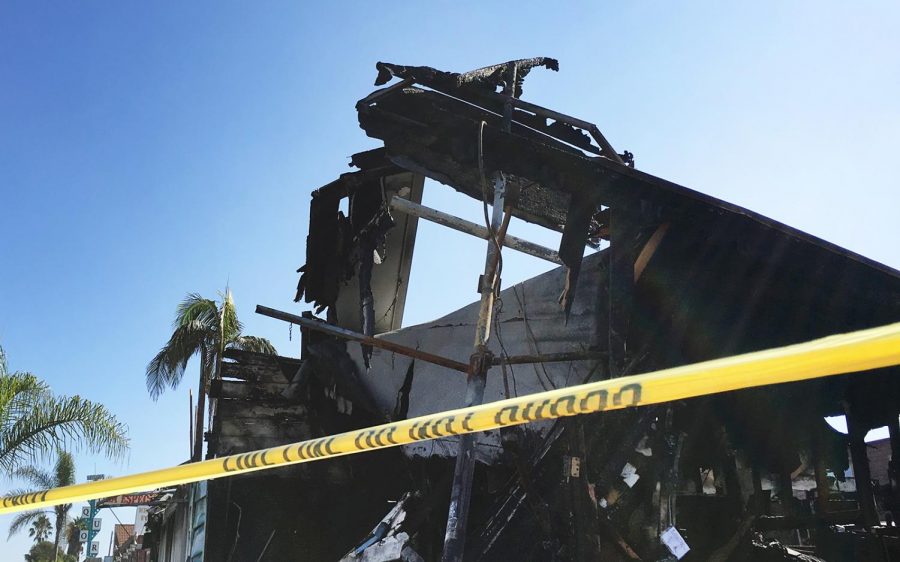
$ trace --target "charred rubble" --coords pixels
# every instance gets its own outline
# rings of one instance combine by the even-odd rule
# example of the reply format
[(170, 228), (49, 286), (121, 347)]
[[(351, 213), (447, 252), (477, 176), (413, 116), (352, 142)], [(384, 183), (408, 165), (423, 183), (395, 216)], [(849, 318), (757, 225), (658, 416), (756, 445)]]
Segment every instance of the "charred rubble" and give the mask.
[[(530, 71), (559, 69), (554, 59), (535, 57), (462, 73), (383, 63), (377, 64), (377, 90), (356, 104), (360, 128), (382, 146), (352, 156), (352, 170), (313, 192), (305, 257), (295, 299), (310, 304), (322, 322), (411, 349), (458, 359), (462, 370), (303, 327), (300, 360), (233, 352), (211, 389), (216, 411), (209, 439), (209, 457), (252, 450), (462, 406), (479, 375), (484, 401), (776, 347), (900, 320), (900, 272), (755, 213), (637, 170), (631, 152), (617, 152), (594, 124), (522, 100), (524, 81)], [(675, 560), (663, 537), (674, 531), (690, 548), (682, 560), (900, 560), (900, 532), (884, 523), (900, 506), (896, 463), (883, 475), (871, 475), (864, 438), (869, 429), (888, 425), (893, 453), (897, 453), (900, 380), (892, 369), (706, 396), (669, 404), (601, 413), (478, 434), (469, 445), (452, 438), (209, 482), (206, 551), (209, 560), (277, 560)], [(422, 326), (402, 326), (418, 219), (432, 220), (489, 239), (486, 274), (478, 283), (482, 300)], [(560, 246), (548, 249), (505, 235), (505, 225), (472, 225), (421, 206), (425, 178), (492, 206), (495, 214), (561, 232)], [(490, 261), (501, 246), (556, 263), (560, 267), (516, 285), (501, 287)], [(448, 507), (460, 498), (469, 504), (452, 553), (448, 553)], [(471, 496), (461, 486), (456, 458), (462, 446), (473, 450)], [(850, 434), (836, 433), (823, 418), (846, 414)], [(480, 329), (484, 337), (473, 351), (472, 336)]]

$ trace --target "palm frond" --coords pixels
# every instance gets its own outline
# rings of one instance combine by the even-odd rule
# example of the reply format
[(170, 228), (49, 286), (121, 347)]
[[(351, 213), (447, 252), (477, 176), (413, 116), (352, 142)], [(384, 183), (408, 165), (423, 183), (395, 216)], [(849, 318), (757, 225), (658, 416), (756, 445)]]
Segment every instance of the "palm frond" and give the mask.
[(223, 340), (226, 344), (239, 337), (243, 328), (242, 323), (238, 320), (237, 313), (232, 294), (228, 287), (222, 298), (221, 310), (219, 311), (220, 317), (221, 335)]
[(194, 320), (189, 323), (177, 326), (166, 344), (149, 363), (146, 370), (146, 384), (151, 396), (155, 401), (167, 388), (175, 389), (180, 384), (189, 359), (213, 339), (214, 333), (210, 331), (208, 326), (199, 320)]
[(104, 406), (85, 400), (78, 396), (70, 397), (43, 396), (32, 404), (31, 409), (0, 431), (0, 471), (9, 472), (26, 461), (36, 459), (60, 447), (82, 449), (115, 457), (122, 455), (128, 448), (127, 429)]
[(42, 470), (34, 466), (29, 465), (17, 468), (12, 471), (13, 477), (26, 481), (35, 489), (43, 490), (56, 487), (56, 482), (53, 474)]
[(35, 543), (39, 543), (45, 541), (49, 536), (52, 526), (48, 517), (43, 514), (39, 514), (34, 520), (29, 530), (29, 536), (35, 538)]
[(194, 293), (189, 293), (181, 303), (177, 306), (176, 313), (176, 317), (172, 327), (176, 328), (196, 322), (204, 325), (209, 329), (214, 329), (219, 324), (218, 313), (218, 308), (216, 302), (210, 299), (204, 298), (198, 294)]
[(49, 386), (31, 373), (17, 372), (0, 377), (0, 433), (4, 430), (11, 422), (21, 416), (25, 410), (29, 409), (34, 402), (44, 396), (50, 396)]
[(271, 355), (277, 354), (276, 350), (269, 340), (265, 338), (254, 336), (239, 336), (230, 343), (229, 347), (236, 349)]
[(2, 346), (0, 346), (0, 377), (8, 375), (8, 364), (6, 354)]
[(35, 510), (23, 512), (15, 516), (9, 527), (8, 534), (8, 540), (23, 529), (25, 528), (39, 517), (44, 516), (51, 512), (42, 510)]

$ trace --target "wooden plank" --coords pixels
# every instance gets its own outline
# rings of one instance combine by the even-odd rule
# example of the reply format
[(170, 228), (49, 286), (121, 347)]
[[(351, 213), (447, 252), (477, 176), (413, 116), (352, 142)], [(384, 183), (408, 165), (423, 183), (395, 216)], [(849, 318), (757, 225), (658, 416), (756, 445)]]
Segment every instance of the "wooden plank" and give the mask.
[(242, 381), (238, 381), (217, 379), (212, 381), (210, 385), (209, 396), (221, 399), (236, 399), (279, 402), (286, 403), (289, 401), (281, 395), (281, 391), (288, 387), (287, 383), (281, 384), (270, 383), (268, 384), (250, 383)]
[(224, 357), (246, 367), (257, 368), (267, 370), (274, 372), (280, 371), (281, 375), (285, 380), (290, 381), (302, 363), (300, 359), (275, 355), (271, 355), (233, 349), (226, 349)]
[(305, 405), (297, 404), (263, 404), (241, 400), (230, 400), (226, 399), (218, 401), (218, 410), (217, 414), (221, 419), (244, 418), (254, 418), (277, 417), (304, 419), (308, 416), (308, 411)]
[(282, 383), (289, 382), (277, 364), (269, 365), (247, 364), (232, 362), (222, 362), (222, 377), (242, 380), (254, 382), (256, 381)]
[(644, 270), (649, 263), (666, 233), (670, 225), (668, 222), (661, 224), (656, 230), (648, 241), (643, 247), (640, 253), (637, 257), (634, 264), (634, 279), (636, 283), (642, 275)]
[(304, 420), (287, 420), (265, 419), (237, 418), (235, 419), (222, 420), (220, 428), (217, 434), (220, 440), (229, 437), (241, 437), (257, 439), (262, 438), (283, 438), (287, 443), (311, 438), (312, 432), (308, 422)]

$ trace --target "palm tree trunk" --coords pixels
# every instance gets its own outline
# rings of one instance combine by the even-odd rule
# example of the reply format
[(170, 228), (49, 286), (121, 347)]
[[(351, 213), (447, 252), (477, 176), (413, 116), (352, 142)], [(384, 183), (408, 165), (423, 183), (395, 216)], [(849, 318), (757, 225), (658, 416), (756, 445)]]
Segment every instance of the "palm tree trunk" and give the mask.
[(61, 518), (57, 516), (56, 521), (55, 529), (54, 546), (54, 558), (55, 562), (59, 562), (59, 544), (61, 536), (63, 522)]
[[(212, 375), (213, 379), (221, 379), (222, 362), (226, 345), (225, 324), (225, 317), (226, 307), (230, 301), (230, 290), (226, 285), (226, 296), (223, 301), (219, 315), (219, 329), (216, 356), (215, 369)], [(210, 424), (212, 423), (213, 409), (212, 399), (210, 400), (209, 413)]]
[(201, 349), (201, 369), (197, 403), (197, 408), (195, 422), (195, 436), (194, 451), (192, 460), (196, 462), (202, 460), (202, 452), (204, 432), (205, 406), (205, 401), (208, 382), (207, 351), (204, 345)]

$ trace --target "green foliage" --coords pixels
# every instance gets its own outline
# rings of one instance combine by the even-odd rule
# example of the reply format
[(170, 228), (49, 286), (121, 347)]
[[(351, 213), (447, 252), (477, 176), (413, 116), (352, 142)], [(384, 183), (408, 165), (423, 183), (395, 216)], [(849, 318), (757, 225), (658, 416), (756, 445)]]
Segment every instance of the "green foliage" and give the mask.
[[(11, 495), (75, 484), (75, 465), (71, 454), (64, 449), (80, 449), (113, 457), (122, 456), (128, 447), (127, 429), (105, 407), (76, 396), (70, 397), (54, 395), (47, 384), (30, 373), (9, 371), (5, 353), (0, 347), (0, 472), (28, 482), (30, 489), (11, 491)], [(40, 510), (21, 513), (14, 518), (9, 529), (10, 536), (26, 528), (37, 543), (44, 541), (53, 533), (55, 542), (50, 544), (50, 556), (56, 552), (68, 521), (71, 504), (63, 504), (48, 510)], [(56, 462), (52, 471), (45, 471), (33, 464), (56, 452)]]
[(30, 373), (22, 372), (9, 373), (4, 354), (0, 348), (0, 472), (10, 473), (25, 463), (42, 459), (60, 449), (84, 449), (94, 453), (102, 453), (112, 457), (122, 456), (128, 447), (127, 430), (104, 406), (76, 396), (71, 397), (54, 395), (47, 384)]
[(47, 540), (52, 530), (52, 525), (48, 517), (43, 514), (39, 514), (33, 521), (29, 530), (29, 536), (34, 539), (35, 543), (39, 543)]
[[(27, 481), (30, 485), (30, 490), (16, 490), (11, 494), (20, 494), (36, 490), (41, 490), (71, 485), (75, 483), (75, 467), (74, 460), (71, 454), (65, 451), (58, 451), (57, 460), (52, 471), (44, 471), (34, 466), (26, 466), (17, 468), (12, 474), (15, 478)], [(28, 525), (40, 519), (52, 516), (54, 524), (54, 546), (58, 548), (63, 538), (72, 504), (55, 505), (52, 510), (36, 510), (20, 513), (13, 520), (9, 529), (9, 538)]]
[(77, 562), (77, 558), (63, 553), (54, 547), (53, 543), (43, 541), (34, 545), (24, 557), (25, 562)]
[(151, 397), (156, 399), (168, 388), (176, 389), (183, 378), (185, 368), (192, 357), (199, 354), (201, 363), (201, 379), (204, 389), (216, 371), (216, 367), (225, 349), (231, 348), (275, 355), (276, 350), (268, 340), (258, 337), (241, 335), (243, 325), (239, 322), (230, 290), (226, 290), (220, 302), (191, 293), (177, 306), (172, 335), (166, 344), (149, 363), (146, 370), (146, 384)]

